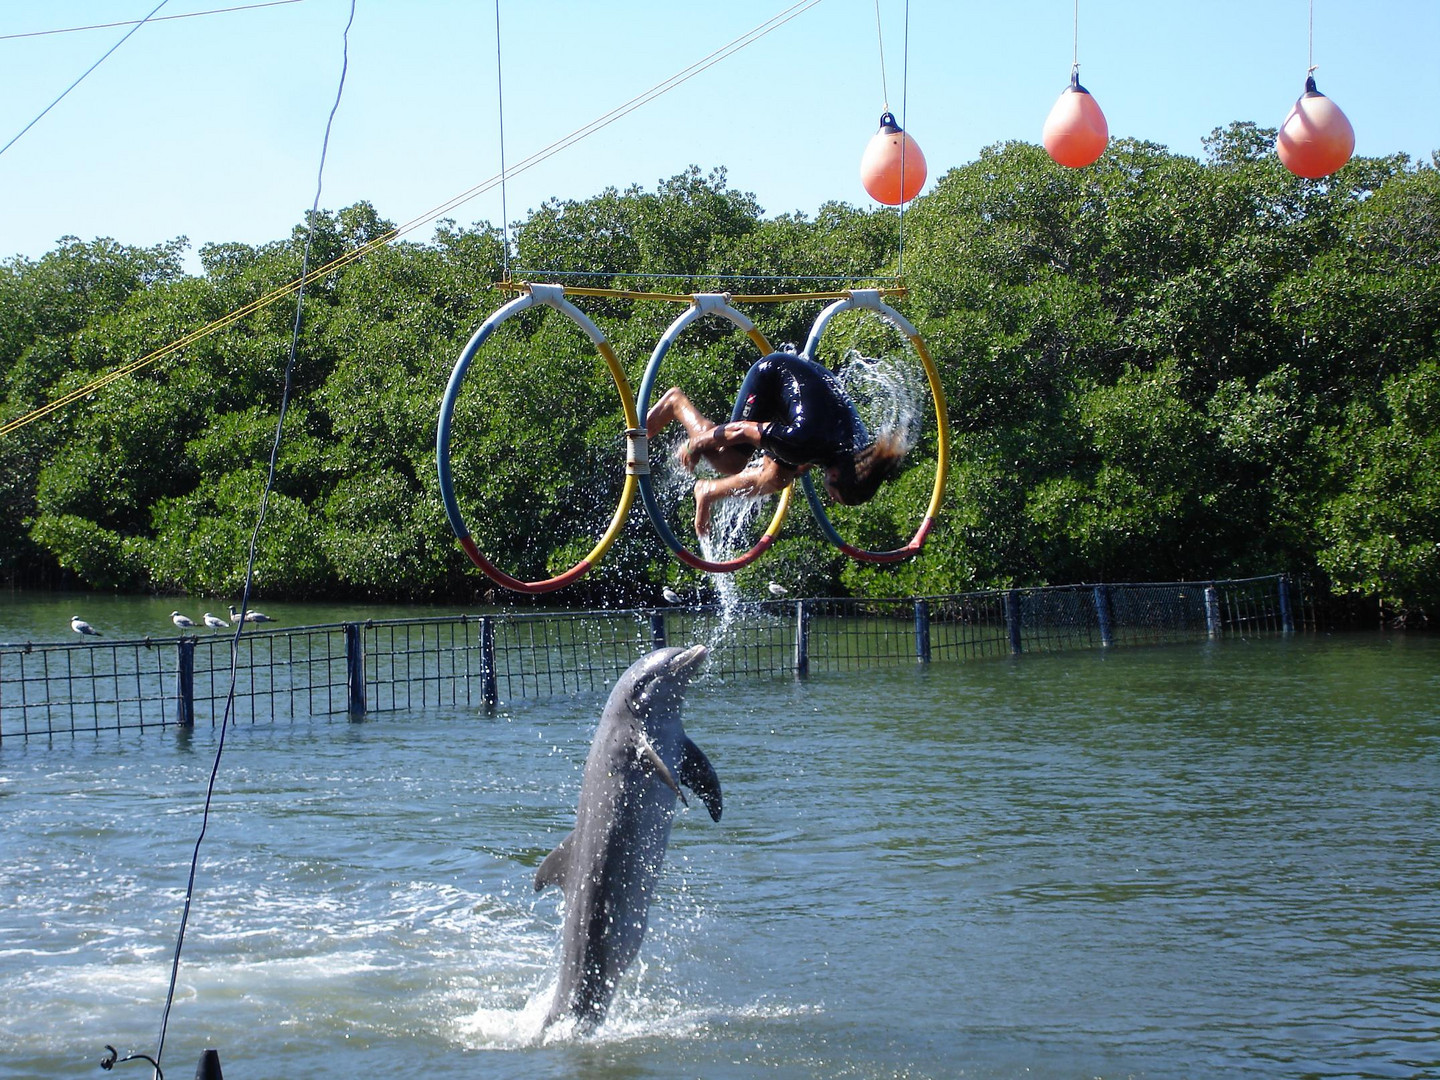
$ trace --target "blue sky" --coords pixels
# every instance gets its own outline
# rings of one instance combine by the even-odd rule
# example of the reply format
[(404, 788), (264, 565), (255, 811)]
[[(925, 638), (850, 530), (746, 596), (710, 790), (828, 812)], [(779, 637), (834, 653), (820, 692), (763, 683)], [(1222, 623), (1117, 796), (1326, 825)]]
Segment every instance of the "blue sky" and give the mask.
[[(335, 91), (349, 0), (304, 0), (278, 6), (145, 25), (0, 158), (0, 258), (40, 256), (65, 234), (150, 245), (185, 234), (195, 247), (210, 241), (262, 242), (285, 236), (311, 203), (322, 134)], [(691, 165), (727, 168), (732, 187), (755, 193), (766, 213), (813, 212), (827, 200), (871, 205), (857, 178), (858, 161), (884, 104), (874, 0), (824, 0), (761, 40), (599, 133), (507, 182), (510, 220), (551, 197), (584, 198), (612, 185), (649, 187)], [(331, 140), (322, 205), (333, 209), (365, 198), (395, 222), (410, 222), (499, 171), (494, 0), (358, 0), (344, 96)], [(1277, 127), (1304, 86), (1309, 0), (1079, 0), (1080, 77), (1106, 112), (1112, 135), (1143, 138), (1198, 157), (1205, 134), (1236, 119)], [(1074, 0), (910, 0), (908, 79), (904, 61), (904, 0), (880, 0), (889, 101), (927, 155), (931, 181), (999, 140), (1036, 141), (1050, 105), (1069, 80)], [(506, 156), (513, 165), (791, 6), (792, 0), (500, 0)], [(1360, 155), (1403, 153), (1427, 159), (1440, 144), (1440, 0), (1314, 0), (1314, 54), (1319, 85), (1352, 119)], [(159, 0), (3, 0), (0, 4), (0, 146), (5, 143), (123, 35), (125, 27), (8, 39), (4, 35), (144, 17)], [(499, 188), (451, 212), (461, 223), (502, 220)], [(254, 0), (171, 0), (159, 15), (180, 15)]]

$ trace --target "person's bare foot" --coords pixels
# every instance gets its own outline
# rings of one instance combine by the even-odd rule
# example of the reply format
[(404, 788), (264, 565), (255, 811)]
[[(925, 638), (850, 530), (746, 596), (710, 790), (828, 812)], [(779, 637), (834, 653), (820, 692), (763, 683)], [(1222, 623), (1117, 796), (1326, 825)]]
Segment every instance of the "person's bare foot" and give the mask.
[(701, 480), (694, 485), (694, 495), (696, 508), (695, 529), (698, 538), (707, 536), (710, 528), (712, 505), (715, 499), (712, 493), (713, 481)]

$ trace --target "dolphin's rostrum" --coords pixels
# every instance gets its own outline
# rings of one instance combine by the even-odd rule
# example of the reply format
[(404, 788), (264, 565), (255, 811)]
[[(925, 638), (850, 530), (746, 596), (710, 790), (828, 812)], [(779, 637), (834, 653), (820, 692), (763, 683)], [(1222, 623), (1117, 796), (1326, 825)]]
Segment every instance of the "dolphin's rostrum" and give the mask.
[(561, 966), (556, 994), (544, 1025), (572, 1016), (584, 1030), (603, 1021), (621, 975), (637, 955), (645, 930), (655, 883), (664, 858), (677, 797), (683, 784), (700, 798), (715, 821), (721, 818), (722, 800), (719, 781), (707, 757), (685, 734), (680, 715), (685, 686), (709, 650), (700, 645), (657, 650), (631, 665), (613, 688), (599, 723), (584, 768), (575, 829), (547, 856), (534, 877), (537, 891), (552, 883), (560, 885), (565, 895)]

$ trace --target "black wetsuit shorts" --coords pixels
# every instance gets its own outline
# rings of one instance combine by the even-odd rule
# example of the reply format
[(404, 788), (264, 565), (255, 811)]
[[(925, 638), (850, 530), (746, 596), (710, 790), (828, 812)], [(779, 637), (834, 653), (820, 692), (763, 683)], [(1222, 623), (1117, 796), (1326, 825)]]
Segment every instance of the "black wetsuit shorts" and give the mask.
[(864, 447), (869, 441), (868, 431), (833, 372), (812, 361), (790, 353), (772, 353), (753, 364), (743, 381), (732, 413), (731, 422), (746, 420), (770, 424), (762, 435), (761, 449), (785, 466), (827, 465)]

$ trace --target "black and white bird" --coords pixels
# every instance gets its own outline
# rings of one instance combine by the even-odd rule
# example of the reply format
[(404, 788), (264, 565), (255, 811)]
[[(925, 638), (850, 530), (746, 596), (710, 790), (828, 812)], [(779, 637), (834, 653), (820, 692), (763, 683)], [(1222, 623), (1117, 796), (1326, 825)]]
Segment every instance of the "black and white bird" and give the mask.
[(99, 631), (94, 628), (87, 622), (83, 620), (78, 615), (71, 618), (70, 625), (72, 630), (77, 633), (83, 636), (103, 636)]
[(209, 612), (205, 612), (202, 617), (204, 624), (212, 630), (216, 630), (220, 628), (228, 628), (230, 624), (219, 617)]
[(767, 586), (770, 595), (777, 598), (783, 597), (788, 594), (788, 589), (771, 580)]
[(666, 602), (677, 605), (683, 603), (682, 598), (672, 587), (666, 586), (662, 590), (662, 595)]
[(177, 611), (172, 611), (171, 619), (176, 627), (183, 630), (192, 628), (196, 625), (191, 619)]
[[(276, 621), (266, 614), (252, 609), (245, 612), (244, 621), (248, 623), (262, 623)], [(232, 620), (236, 620), (240, 618), (240, 613), (232, 603), (229, 607), (229, 613)]]

